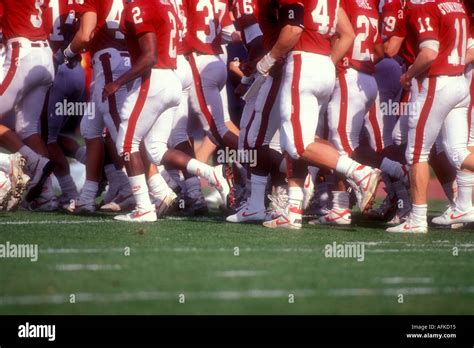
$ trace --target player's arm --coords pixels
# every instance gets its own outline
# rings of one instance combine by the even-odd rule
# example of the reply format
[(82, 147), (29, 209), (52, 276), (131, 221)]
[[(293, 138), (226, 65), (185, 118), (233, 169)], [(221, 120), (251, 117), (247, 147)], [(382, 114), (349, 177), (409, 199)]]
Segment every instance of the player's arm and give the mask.
[(355, 38), (355, 34), (351, 23), (344, 9), (340, 7), (338, 13), (338, 18), (336, 28), (337, 39), (334, 41), (331, 52), (331, 59), (335, 65), (343, 58), (352, 45)]
[(391, 36), (389, 39), (384, 42), (383, 47), (384, 52), (387, 57), (392, 58), (396, 56), (400, 50), (401, 47), (405, 38), (403, 37), (395, 36)]
[(384, 49), (383, 44), (376, 44), (374, 50), (374, 63), (376, 64), (385, 57)]
[(425, 40), (420, 45), (420, 50), (414, 62), (407, 71), (406, 73), (401, 76), (400, 80), (403, 87), (408, 87), (412, 78), (418, 77), (428, 70), (431, 66), (438, 56), (439, 46), (439, 42), (435, 40)]
[(149, 32), (140, 36), (138, 40), (141, 53), (137, 60), (133, 65), (131, 69), (114, 81), (105, 85), (103, 92), (103, 100), (105, 101), (109, 96), (113, 94), (122, 86), (144, 75), (150, 71), (156, 63), (158, 58), (157, 49), (157, 39), (155, 33)]
[(93, 12), (85, 12), (80, 19), (80, 24), (79, 28), (70, 44), (64, 51), (64, 55), (68, 58), (72, 58), (76, 55), (87, 49), (90, 42), (93, 38), (94, 33), (97, 23), (97, 13)]
[(303, 31), (304, 25), (304, 7), (302, 3), (283, 4), (279, 11), (279, 16), (283, 26), (278, 37), (277, 41), (272, 48), (257, 64), (257, 69), (261, 75), (267, 75), (277, 60), (285, 57), (287, 53), (291, 51), (298, 42)]

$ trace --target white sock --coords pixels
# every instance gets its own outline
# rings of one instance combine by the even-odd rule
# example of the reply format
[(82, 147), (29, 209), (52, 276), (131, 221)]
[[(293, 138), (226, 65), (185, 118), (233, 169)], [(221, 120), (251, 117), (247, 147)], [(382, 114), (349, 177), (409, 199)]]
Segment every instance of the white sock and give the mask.
[(304, 193), (303, 188), (299, 187), (289, 187), (288, 189), (289, 209), (289, 213), (288, 217), (291, 223), (302, 224), (302, 205), (304, 197)]
[(451, 203), (455, 202), (454, 201), (453, 183), (454, 182), (443, 183), (442, 186), (443, 190), (446, 196), (450, 202)]
[(336, 165), (336, 167), (335, 171), (340, 174), (345, 175), (343, 176), (349, 177), (354, 170), (359, 166), (361, 166), (361, 165), (350, 158), (346, 155), (341, 155)]
[(62, 193), (68, 200), (77, 198), (79, 196), (76, 184), (75, 183), (70, 174), (63, 176), (59, 176), (57, 177)]
[(149, 210), (152, 205), (150, 198), (147, 184), (145, 174), (140, 174), (140, 175), (129, 177), (130, 186), (132, 187), (132, 191), (137, 205), (137, 209), (142, 210)]
[(160, 173), (158, 173), (149, 178), (148, 181), (148, 186), (150, 191), (155, 198), (161, 199), (165, 197), (166, 195), (170, 193), (171, 189), (168, 185), (165, 180)]
[(37, 162), (42, 156), (41, 156), (32, 150), (32, 149), (25, 145), (24, 145), (19, 149), (19, 153), (27, 159), (27, 166), (31, 171)]
[(191, 174), (204, 178), (211, 185), (215, 186), (216, 184), (216, 180), (214, 176), (213, 168), (195, 159), (192, 159), (188, 162), (186, 170)]
[(252, 210), (258, 211), (265, 210), (265, 195), (266, 187), (268, 180), (268, 176), (259, 176), (251, 173), (251, 192), (249, 200), (249, 205)]
[(380, 169), (385, 172), (391, 177), (395, 179), (402, 179), (406, 178), (407, 174), (407, 173), (404, 169), (401, 163), (391, 160), (388, 158), (384, 158), (381, 164), (381, 165)]
[(469, 212), (472, 208), (472, 194), (474, 183), (474, 173), (470, 173), (466, 172), (458, 171), (456, 176), (456, 180), (458, 188), (458, 195), (456, 199), (456, 208), (462, 212)]
[(10, 155), (4, 153), (0, 153), (0, 171), (1, 171), (8, 174), (10, 171), (11, 164)]
[(76, 152), (74, 156), (77, 161), (85, 165), (86, 161), (86, 146), (81, 146)]
[(98, 191), (99, 183), (94, 181), (86, 180), (83, 187), (80, 197), (81, 201), (89, 203), (90, 202), (95, 202), (96, 196)]
[(412, 204), (412, 208), (411, 215), (410, 215), (414, 224), (423, 224), (421, 225), (427, 224), (427, 204), (418, 205), (414, 204)]
[(350, 201), (349, 198), (349, 193), (346, 191), (333, 191), (332, 194), (333, 196), (332, 201), (333, 205), (332, 208), (336, 210), (349, 210)]

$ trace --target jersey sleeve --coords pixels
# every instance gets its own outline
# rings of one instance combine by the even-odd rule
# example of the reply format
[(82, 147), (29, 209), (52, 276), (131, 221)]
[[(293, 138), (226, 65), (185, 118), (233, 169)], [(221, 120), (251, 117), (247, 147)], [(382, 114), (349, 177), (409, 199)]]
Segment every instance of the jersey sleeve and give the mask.
[(79, 14), (83, 14), (87, 12), (91, 12), (98, 13), (97, 5), (97, 0), (84, 0), (84, 2), (83, 3), (77, 2), (76, 5), (76, 12)]
[(439, 41), (439, 32), (440, 24), (439, 17), (434, 4), (432, 3), (426, 3), (428, 4), (421, 5), (414, 8), (409, 21), (410, 25), (410, 29), (415, 31), (415, 35), (417, 39), (418, 44), (424, 41), (428, 40), (432, 40)]
[(135, 5), (127, 6), (125, 12), (125, 26), (127, 30), (127, 34), (130, 34), (138, 37), (146, 33), (153, 32), (155, 31), (154, 22), (158, 16), (154, 16), (153, 7), (148, 5), (145, 1), (135, 3)]
[(236, 20), (236, 23), (239, 28), (242, 29), (258, 23), (257, 7), (254, 0), (235, 0), (232, 7), (232, 12)]

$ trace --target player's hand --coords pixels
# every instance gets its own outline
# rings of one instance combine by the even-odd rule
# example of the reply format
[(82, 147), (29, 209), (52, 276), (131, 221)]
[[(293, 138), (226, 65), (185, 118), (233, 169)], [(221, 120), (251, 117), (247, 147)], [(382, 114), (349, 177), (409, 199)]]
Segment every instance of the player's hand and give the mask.
[(65, 63), (66, 62), (66, 58), (64, 54), (63, 49), (58, 49), (55, 54), (54, 53), (53, 59), (55, 66), (59, 66)]
[(402, 88), (406, 89), (410, 89), (411, 87), (411, 79), (409, 79), (406, 73), (404, 74), (402, 74), (400, 78), (400, 83), (402, 87)]
[(104, 103), (111, 95), (115, 94), (120, 87), (117, 83), (113, 82), (109, 82), (111, 83), (106, 84), (103, 90), (102, 99)]
[(257, 63), (256, 67), (257, 71), (263, 76), (267, 76), (268, 75), (271, 68), (272, 68), (276, 61), (277, 60), (273, 58), (270, 53), (268, 53)]

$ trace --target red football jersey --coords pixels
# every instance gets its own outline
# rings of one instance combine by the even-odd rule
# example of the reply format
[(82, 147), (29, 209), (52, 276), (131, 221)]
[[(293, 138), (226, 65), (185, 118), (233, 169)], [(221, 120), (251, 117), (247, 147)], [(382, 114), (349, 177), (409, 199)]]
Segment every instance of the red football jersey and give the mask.
[(280, 0), (280, 5), (289, 4), (302, 4), (304, 7), (304, 30), (298, 42), (292, 50), (302, 51), (326, 55), (331, 55), (331, 49), (330, 38), (334, 35), (336, 30), (337, 14), (339, 7), (339, 0)]
[(48, 38), (44, 28), (43, 17), (43, 13), (45, 9), (44, 0), (2, 0), (4, 8), (4, 14), (2, 20), (2, 27), (4, 39), (5, 41), (17, 37), (23, 37), (32, 41), (45, 40)]
[(65, 48), (73, 38), (77, 28), (76, 12), (75, 5), (76, 0), (48, 0), (48, 6), (43, 16), (44, 20), (45, 30), (49, 35), (49, 41), (52, 47), (53, 51), (55, 51), (60, 48)]
[(176, 46), (178, 39), (177, 15), (175, 13), (173, 5), (167, 0), (136, 0), (126, 5), (123, 15), (122, 31), (125, 33), (127, 45), (132, 57), (132, 62), (136, 61), (140, 54), (140, 49), (138, 40), (141, 35), (155, 32), (157, 39), (158, 61), (154, 68), (165, 69), (176, 69), (176, 59), (177, 53)]
[(186, 14), (184, 10), (183, 4), (183, 0), (171, 0), (171, 4), (173, 5), (175, 13), (177, 14), (178, 24), (178, 33), (179, 31), (177, 46), (177, 54), (180, 55), (184, 54), (184, 38), (186, 34), (187, 26), (186, 22), (187, 24)]
[(387, 0), (384, 5), (382, 9), (382, 37), (384, 40), (396, 35), (395, 34), (399, 28), (399, 27), (404, 25), (404, 0)]
[(186, 53), (193, 52), (204, 54), (217, 55), (223, 53), (221, 46), (221, 31), (223, 27), (227, 25), (224, 21), (228, 8), (226, 0), (184, 0), (184, 4), (187, 21), (187, 28), (186, 35), (184, 40)]
[(241, 33), (242, 39), (245, 45), (249, 45), (249, 40), (246, 36), (245, 29), (250, 27), (254, 25), (258, 26), (258, 13), (257, 0), (234, 0), (232, 7), (232, 11), (237, 25)]
[(359, 71), (370, 74), (375, 72), (374, 60), (375, 46), (382, 43), (379, 33), (379, 17), (376, 0), (341, 0), (341, 6), (346, 12), (351, 22), (356, 36), (353, 44), (351, 48), (343, 59), (339, 64), (338, 68), (346, 68), (351, 67)]
[(274, 0), (258, 0), (258, 22), (261, 30), (263, 34), (263, 41), (264, 49), (266, 52), (270, 51), (273, 46), (276, 42), (278, 38), (280, 32), (280, 28), (278, 18), (278, 3)]
[(93, 38), (89, 48), (92, 56), (98, 51), (108, 48), (114, 48), (120, 51), (126, 51), (125, 38), (123, 34), (120, 30), (120, 26), (121, 16), (124, 8), (125, 0), (82, 0), (78, 2), (77, 11), (80, 15), (86, 12), (95, 12), (97, 15), (97, 23)]
[(414, 32), (407, 29), (410, 16), (413, 6), (410, 2), (406, 2), (403, 0), (392, 0), (384, 5), (382, 14), (383, 18), (383, 35), (385, 40), (393, 36), (402, 37), (404, 40), (398, 55), (404, 60), (407, 66), (413, 64), (415, 57), (416, 36)]
[(463, 74), (465, 69), (465, 56), (468, 38), (469, 20), (464, 7), (460, 1), (456, 0), (431, 0), (419, 5), (415, 6), (409, 20), (410, 29), (416, 33), (417, 39), (417, 49), (420, 43), (427, 40), (434, 40), (439, 42), (439, 54), (427, 73), (428, 76), (451, 75)]

